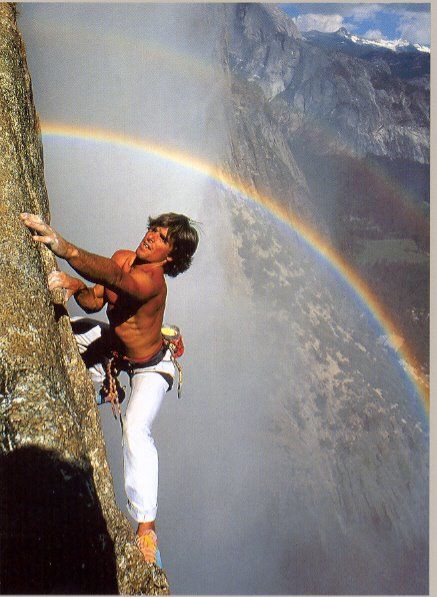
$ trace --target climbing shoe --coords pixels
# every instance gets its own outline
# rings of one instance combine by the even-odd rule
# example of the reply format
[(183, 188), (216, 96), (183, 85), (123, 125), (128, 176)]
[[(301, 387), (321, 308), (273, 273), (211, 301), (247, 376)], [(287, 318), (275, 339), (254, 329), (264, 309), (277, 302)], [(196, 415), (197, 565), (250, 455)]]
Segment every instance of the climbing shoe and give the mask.
[(155, 532), (151, 529), (144, 534), (140, 536), (136, 535), (136, 541), (137, 545), (141, 552), (146, 562), (151, 564), (155, 564), (161, 568), (162, 568), (162, 562), (159, 550), (157, 546), (157, 536)]

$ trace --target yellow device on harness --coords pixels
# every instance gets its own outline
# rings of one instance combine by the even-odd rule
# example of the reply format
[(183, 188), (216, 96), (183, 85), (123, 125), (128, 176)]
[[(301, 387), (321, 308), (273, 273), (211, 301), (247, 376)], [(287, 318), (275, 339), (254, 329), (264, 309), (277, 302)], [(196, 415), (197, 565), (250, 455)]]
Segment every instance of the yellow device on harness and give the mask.
[(162, 334), (165, 346), (171, 351), (171, 359), (178, 372), (178, 398), (180, 398), (183, 381), (182, 368), (177, 360), (184, 352), (184, 346), (180, 330), (177, 326), (173, 325), (164, 324), (161, 329), (161, 334)]

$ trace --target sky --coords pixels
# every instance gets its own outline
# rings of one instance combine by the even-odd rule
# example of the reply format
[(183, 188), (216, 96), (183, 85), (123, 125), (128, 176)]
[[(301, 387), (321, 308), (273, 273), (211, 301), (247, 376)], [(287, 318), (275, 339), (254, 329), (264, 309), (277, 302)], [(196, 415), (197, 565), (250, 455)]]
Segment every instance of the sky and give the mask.
[(280, 4), (284, 11), (293, 18), (298, 28), (302, 31), (316, 30), (324, 32), (336, 32), (340, 27), (344, 27), (350, 32), (368, 39), (377, 40), (387, 39), (392, 40), (402, 38), (410, 42), (430, 46), (430, 3), (399, 3), (387, 4), (367, 3), (363, 4), (353, 3), (300, 3), (298, 4)]

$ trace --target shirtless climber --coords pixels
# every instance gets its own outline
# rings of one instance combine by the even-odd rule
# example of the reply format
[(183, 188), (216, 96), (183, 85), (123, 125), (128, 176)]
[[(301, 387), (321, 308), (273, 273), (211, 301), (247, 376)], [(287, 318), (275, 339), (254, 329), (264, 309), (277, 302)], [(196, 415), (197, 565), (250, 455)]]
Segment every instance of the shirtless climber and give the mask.
[(113, 375), (111, 390), (108, 386), (108, 363), (114, 362), (114, 350), (117, 361), (116, 377), (120, 370), (126, 370), (130, 378), (131, 392), (123, 426), (123, 448), (125, 487), (129, 513), (138, 524), (137, 541), (146, 561), (161, 565), (155, 530), (158, 482), (158, 456), (151, 433), (151, 427), (166, 392), (171, 388), (174, 372), (170, 351), (165, 347), (161, 333), (167, 290), (164, 274), (174, 277), (188, 269), (198, 243), (198, 234), (187, 216), (171, 213), (163, 214), (154, 219), (150, 218), (147, 232), (135, 251), (118, 249), (110, 259), (90, 253), (69, 243), (37, 215), (24, 213), (19, 216), (26, 226), (34, 231), (33, 239), (44, 244), (57, 256), (66, 260), (75, 271), (95, 285), (89, 288), (79, 279), (57, 270), (49, 275), (49, 289), (64, 288), (67, 301), (72, 296), (87, 313), (99, 312), (106, 303), (109, 324), (77, 317), (72, 323), (81, 354), (95, 381), (102, 383), (99, 402), (121, 400), (124, 396), (123, 390)]

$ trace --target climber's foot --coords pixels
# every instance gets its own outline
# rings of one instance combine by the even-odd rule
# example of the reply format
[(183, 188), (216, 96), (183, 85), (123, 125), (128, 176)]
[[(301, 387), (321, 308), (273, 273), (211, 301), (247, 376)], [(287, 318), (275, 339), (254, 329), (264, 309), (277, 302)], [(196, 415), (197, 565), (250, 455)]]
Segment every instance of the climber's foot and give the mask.
[(136, 541), (139, 548), (146, 562), (151, 564), (155, 564), (162, 568), (162, 563), (160, 554), (159, 550), (157, 546), (157, 535), (153, 529), (148, 529), (141, 534), (136, 536)]

